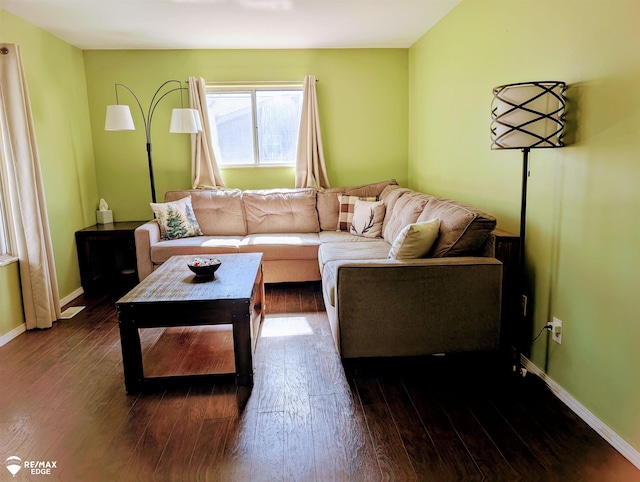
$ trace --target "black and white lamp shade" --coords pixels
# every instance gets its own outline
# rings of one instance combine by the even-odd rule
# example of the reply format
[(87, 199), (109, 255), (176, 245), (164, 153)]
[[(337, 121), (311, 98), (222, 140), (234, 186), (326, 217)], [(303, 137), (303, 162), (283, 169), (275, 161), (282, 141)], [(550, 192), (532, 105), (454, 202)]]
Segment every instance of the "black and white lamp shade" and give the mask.
[(566, 102), (564, 95), (566, 83), (557, 81), (540, 81), (502, 85), (493, 89), (493, 98), (491, 110), (492, 120), (491, 127), (492, 149), (511, 149), (554, 148), (563, 146), (562, 138), (564, 133)]

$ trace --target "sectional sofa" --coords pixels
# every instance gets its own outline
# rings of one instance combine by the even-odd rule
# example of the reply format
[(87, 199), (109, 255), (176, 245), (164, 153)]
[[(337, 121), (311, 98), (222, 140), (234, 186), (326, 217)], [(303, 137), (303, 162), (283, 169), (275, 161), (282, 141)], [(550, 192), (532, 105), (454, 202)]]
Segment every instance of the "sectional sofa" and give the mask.
[[(495, 218), (472, 207), (398, 186), (394, 179), (374, 184), (317, 191), (313, 189), (238, 190), (230, 189), (170, 191), (165, 194), (165, 202), (172, 202), (189, 197), (202, 234), (163, 241), (157, 221), (150, 221), (135, 231), (138, 272), (141, 280), (172, 255), (259, 252), (264, 254), (265, 283), (322, 281), (323, 296), (335, 344), (343, 359), (493, 350), (499, 347), (501, 299), (502, 265), (494, 256), (494, 236)], [(438, 221), (437, 236), (427, 254), (417, 259), (388, 259), (391, 247), (406, 227)], [(344, 221), (345, 205), (349, 199), (378, 200), (384, 206), (379, 237), (369, 237), (351, 233)]]

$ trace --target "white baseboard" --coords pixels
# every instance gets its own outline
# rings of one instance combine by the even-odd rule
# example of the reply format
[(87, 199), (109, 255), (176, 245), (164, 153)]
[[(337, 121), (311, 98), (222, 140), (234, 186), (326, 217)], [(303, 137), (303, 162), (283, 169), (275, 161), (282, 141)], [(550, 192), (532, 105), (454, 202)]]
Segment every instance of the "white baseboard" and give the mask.
[(0, 347), (4, 345), (26, 331), (26, 327), (25, 323), (22, 323), (22, 324), (12, 330), (4, 335), (0, 336)]
[(521, 363), (527, 370), (542, 379), (551, 391), (570, 409), (635, 466), (640, 470), (640, 452), (633, 447), (573, 397), (556, 382), (552, 379), (541, 369), (523, 355), (521, 355)]
[(60, 307), (64, 306), (72, 301), (84, 293), (83, 288), (81, 287), (79, 288), (60, 300)]
[[(0, 336), (0, 347), (4, 345), (26, 331), (26, 325), (27, 324), (23, 323), (4, 335)], [(83, 294), (83, 290), (81, 287), (76, 290), (64, 298), (60, 300), (60, 305), (64, 306)]]

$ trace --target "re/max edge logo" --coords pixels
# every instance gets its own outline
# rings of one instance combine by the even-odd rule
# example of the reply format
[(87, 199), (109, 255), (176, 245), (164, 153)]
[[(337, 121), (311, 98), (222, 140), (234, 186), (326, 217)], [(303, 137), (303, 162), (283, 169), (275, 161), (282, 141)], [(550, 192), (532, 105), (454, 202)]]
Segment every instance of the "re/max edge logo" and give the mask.
[(6, 459), (5, 466), (14, 478), (18, 472), (23, 468), (33, 475), (51, 475), (53, 469), (57, 469), (57, 461), (32, 461), (27, 460), (23, 461), (17, 456), (11, 456)]

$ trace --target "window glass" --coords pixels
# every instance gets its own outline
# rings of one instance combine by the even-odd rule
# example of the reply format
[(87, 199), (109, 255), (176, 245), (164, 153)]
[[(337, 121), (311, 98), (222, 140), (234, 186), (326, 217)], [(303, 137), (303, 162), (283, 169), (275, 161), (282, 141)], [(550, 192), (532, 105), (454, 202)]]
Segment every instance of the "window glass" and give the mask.
[(259, 162), (263, 164), (272, 164), (295, 163), (296, 157), (302, 98), (301, 92), (291, 91), (257, 91), (256, 96), (258, 127)]
[(253, 134), (253, 125), (251, 101), (251, 92), (230, 92), (228, 93), (212, 93), (207, 95), (209, 116), (212, 129), (217, 134), (214, 140), (217, 144), (220, 157), (217, 161), (221, 165), (241, 165), (254, 163)]
[(210, 88), (207, 93), (207, 101), (212, 140), (219, 167), (232, 166), (270, 166), (295, 165), (299, 127), (302, 103), (302, 88), (270, 88), (250, 87), (239, 89), (227, 87)]

